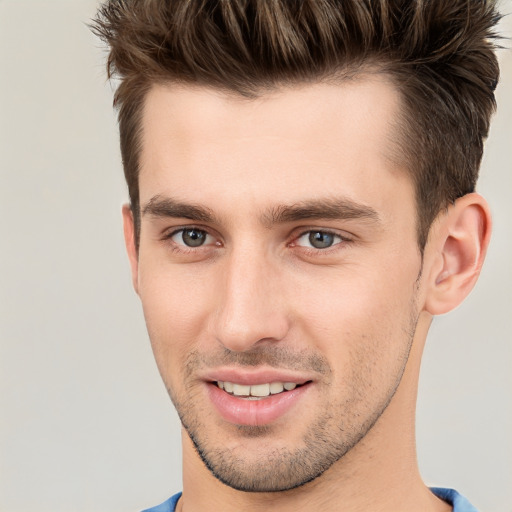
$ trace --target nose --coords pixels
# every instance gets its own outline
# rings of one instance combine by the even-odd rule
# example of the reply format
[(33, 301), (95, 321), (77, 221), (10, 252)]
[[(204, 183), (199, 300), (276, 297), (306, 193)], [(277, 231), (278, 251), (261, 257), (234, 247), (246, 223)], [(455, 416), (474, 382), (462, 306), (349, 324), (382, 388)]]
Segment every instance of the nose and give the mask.
[(231, 253), (224, 263), (220, 277), (221, 284), (218, 298), (214, 329), (217, 340), (228, 350), (242, 352), (247, 351), (258, 345), (280, 341), (285, 337), (289, 329), (289, 320), (286, 313), (286, 304), (282, 280), (282, 272), (263, 254), (256, 255), (253, 251)]

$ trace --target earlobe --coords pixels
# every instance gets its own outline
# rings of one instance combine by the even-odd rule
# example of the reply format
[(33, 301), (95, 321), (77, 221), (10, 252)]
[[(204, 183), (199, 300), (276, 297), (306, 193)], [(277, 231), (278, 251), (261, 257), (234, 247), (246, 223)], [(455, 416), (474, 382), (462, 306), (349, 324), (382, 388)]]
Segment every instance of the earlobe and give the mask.
[(135, 239), (135, 231), (133, 215), (129, 205), (125, 204), (122, 209), (123, 221), (123, 225), (125, 244), (131, 268), (132, 280), (132, 284), (137, 294), (138, 292), (138, 252)]
[(433, 235), (429, 242), (431, 252), (432, 264), (430, 270), (425, 309), (433, 315), (443, 314), (457, 307), (471, 291), (477, 280), (484, 261), (490, 238), (491, 228), (491, 216), (487, 202), (479, 194), (473, 193), (460, 198), (443, 213), (435, 227)]

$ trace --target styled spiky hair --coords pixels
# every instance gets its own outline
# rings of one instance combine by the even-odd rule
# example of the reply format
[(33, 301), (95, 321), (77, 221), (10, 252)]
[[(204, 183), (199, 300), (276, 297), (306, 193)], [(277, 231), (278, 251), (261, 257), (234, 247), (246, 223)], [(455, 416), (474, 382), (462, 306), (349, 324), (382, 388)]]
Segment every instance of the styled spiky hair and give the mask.
[(418, 241), (421, 249), (426, 242), (429, 227), (441, 208), (474, 190), (483, 151), (483, 140), (488, 135), (490, 117), (495, 108), (494, 91), (498, 81), (499, 71), (495, 50), (497, 37), (494, 30), (500, 17), (494, 0), (109, 0), (99, 10), (92, 29), (109, 45), (108, 74), (121, 80), (114, 99), (119, 112), (122, 157), (137, 229), (139, 225), (139, 198), (138, 181), (142, 107), (147, 93), (153, 84), (172, 82), (204, 85), (248, 97), (257, 96), (275, 88), (344, 77), (363, 72), (386, 73), (400, 91), (404, 104), (397, 155), (409, 169), (416, 188), (418, 212)]

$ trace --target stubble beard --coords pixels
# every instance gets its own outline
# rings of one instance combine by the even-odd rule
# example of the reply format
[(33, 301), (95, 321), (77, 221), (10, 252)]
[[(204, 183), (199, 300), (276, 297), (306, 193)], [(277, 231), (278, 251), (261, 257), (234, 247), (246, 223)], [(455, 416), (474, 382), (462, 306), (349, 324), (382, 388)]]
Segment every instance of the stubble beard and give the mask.
[[(257, 438), (262, 442), (258, 449), (263, 455), (248, 460), (242, 456), (237, 448), (229, 448), (220, 442), (216, 445), (209, 439), (207, 427), (202, 420), (205, 416), (195, 405), (201, 401), (188, 393), (184, 400), (168, 388), (169, 394), (180, 417), (181, 421), (199, 456), (207, 468), (218, 480), (237, 490), (248, 492), (278, 492), (290, 490), (304, 485), (316, 479), (342, 458), (365, 437), (386, 409), (394, 395), (402, 378), (412, 345), (418, 317), (412, 313), (410, 322), (404, 329), (409, 339), (400, 355), (394, 376), (382, 398), (369, 412), (364, 407), (367, 393), (374, 393), (362, 379), (356, 367), (351, 379), (351, 391), (344, 400), (333, 401), (320, 408), (322, 412), (304, 431), (300, 446), (292, 449), (285, 444), (265, 450), (265, 444), (272, 442), (275, 433), (280, 434), (275, 426), (237, 426), (237, 433), (241, 442), (250, 438)], [(247, 366), (255, 366), (263, 359), (272, 360), (273, 356), (256, 354)], [(243, 359), (244, 364), (248, 363), (251, 353), (229, 356), (233, 361)], [(200, 356), (192, 354), (187, 367), (199, 365)], [(277, 365), (287, 360), (287, 355), (278, 351)], [(326, 361), (319, 360), (318, 365), (327, 365)], [(324, 373), (329, 374), (331, 370), (327, 367)]]
[[(202, 426), (193, 419), (189, 423), (187, 410), (180, 414), (182, 423), (200, 458), (215, 478), (234, 489), (246, 492), (258, 492), (262, 493), (287, 491), (303, 486), (319, 477), (358, 443), (371, 428), (380, 414), (373, 418), (358, 431), (347, 433), (341, 425), (337, 430), (331, 428), (334, 418), (325, 414), (314, 422), (303, 437), (301, 447), (291, 451), (286, 445), (266, 452), (260, 458), (252, 458), (250, 462), (236, 453), (236, 448), (214, 447), (208, 445), (208, 439), (201, 435)], [(259, 438), (264, 446), (267, 439), (272, 437), (273, 428), (265, 426), (237, 426), (241, 438)]]

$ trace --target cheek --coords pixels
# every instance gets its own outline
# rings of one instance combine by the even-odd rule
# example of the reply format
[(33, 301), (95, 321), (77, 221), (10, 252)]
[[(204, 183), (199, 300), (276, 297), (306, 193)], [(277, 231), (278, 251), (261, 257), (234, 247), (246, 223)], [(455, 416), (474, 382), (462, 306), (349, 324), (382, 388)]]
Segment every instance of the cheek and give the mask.
[(190, 351), (198, 345), (206, 332), (211, 308), (211, 295), (208, 290), (204, 277), (197, 272), (192, 273), (183, 267), (166, 265), (159, 266), (154, 263), (140, 264), (139, 293), (142, 303), (146, 324), (155, 358), (160, 371), (166, 382), (175, 372), (171, 371), (173, 367), (181, 364)]
[(394, 265), (394, 272), (389, 271), (381, 260), (381, 266), (359, 264), (341, 269), (334, 269), (320, 279), (316, 276), (314, 282), (303, 282), (302, 304), (298, 305), (304, 313), (302, 317), (302, 329), (306, 330), (310, 339), (316, 340), (317, 348), (322, 351), (331, 353), (333, 361), (344, 361), (359, 359), (392, 364), (393, 360), (400, 357), (410, 342), (415, 318), (415, 283), (419, 267), (413, 258), (409, 264)]
[(379, 280), (346, 279), (344, 287), (326, 297), (321, 301), (315, 301), (308, 310), (308, 317), (304, 318), (303, 329), (307, 330), (305, 337), (314, 342), (317, 350), (327, 357), (333, 371), (332, 389), (335, 393), (333, 400), (340, 402), (344, 411), (347, 407), (356, 415), (366, 411), (379, 409), (387, 402), (399, 383), (407, 361), (413, 335), (415, 318), (414, 294), (410, 283), (415, 281)]

